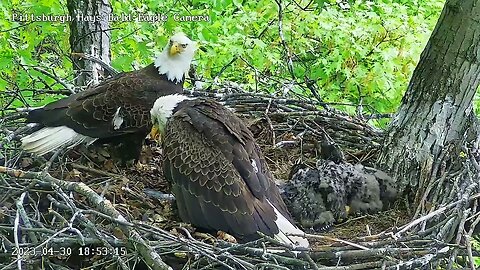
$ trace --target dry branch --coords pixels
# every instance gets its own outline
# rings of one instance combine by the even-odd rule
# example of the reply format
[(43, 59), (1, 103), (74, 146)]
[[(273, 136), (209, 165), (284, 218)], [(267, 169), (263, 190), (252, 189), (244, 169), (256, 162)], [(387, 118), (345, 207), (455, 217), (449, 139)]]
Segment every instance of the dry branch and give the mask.
[(127, 235), (145, 260), (148, 266), (154, 269), (173, 269), (163, 262), (161, 258), (146, 242), (137, 232), (129, 227), (127, 221), (115, 208), (110, 201), (100, 196), (88, 186), (83, 183), (69, 182), (52, 177), (49, 173), (43, 172), (29, 172), (0, 166), (0, 172), (16, 178), (32, 179), (36, 179), (50, 183), (66, 191), (73, 191), (86, 197), (97, 210), (111, 217), (119, 224), (125, 224), (120, 226), (120, 227), (124, 234)]
[[(8, 114), (1, 122), (0, 138), (4, 147), (2, 154), (11, 168), (0, 167), (0, 205), (7, 204), (16, 211), (8, 211), (0, 207), (0, 222), (3, 215), (10, 217), (16, 222), (0, 225), (0, 241), (10, 248), (47, 246), (56, 248), (65, 247), (77, 248), (90, 245), (106, 247), (111, 250), (126, 246), (130, 254), (105, 257), (105, 261), (113, 262), (121, 268), (126, 269), (133, 266), (128, 262), (135, 260), (133, 253), (138, 252), (146, 263), (156, 269), (189, 267), (203, 269), (223, 268), (228, 269), (257, 269), (261, 267), (273, 269), (409, 269), (430, 263), (448, 266), (449, 258), (460, 256), (473, 257), (474, 252), (471, 248), (470, 238), (474, 231), (466, 226), (480, 222), (480, 215), (476, 215), (476, 206), (472, 206), (480, 195), (473, 184), (465, 188), (462, 199), (456, 197), (460, 190), (454, 190), (445, 196), (439, 193), (437, 197), (447, 201), (430, 207), (428, 213), (424, 213), (425, 208), (418, 211), (415, 219), (377, 234), (347, 238), (316, 233), (306, 235), (313, 243), (311, 252), (297, 255), (266, 237), (250, 243), (236, 244), (220, 241), (204, 242), (191, 235), (191, 230), (165, 218), (168, 225), (152, 222), (152, 214), (145, 221), (133, 213), (143, 206), (160, 207), (168, 196), (148, 195), (159, 189), (152, 187), (140, 189), (136, 185), (149, 177), (137, 169), (114, 171), (106, 170), (96, 161), (79, 162), (59, 152), (59, 160), (51, 158), (46, 169), (40, 172), (46, 162), (23, 171), (21, 161), (26, 158), (36, 160), (21, 153), (12, 139), (26, 130), (21, 128), (24, 112)], [(315, 162), (318, 157), (318, 143), (324, 140), (334, 141), (341, 147), (349, 160), (375, 161), (375, 152), (381, 144), (383, 133), (363, 120), (335, 110), (328, 104), (312, 100), (297, 99), (266, 94), (243, 92), (240, 86), (234, 86), (234, 90), (229, 86), (217, 92), (190, 91), (190, 95), (214, 98), (232, 108), (246, 120), (267, 155), (267, 159), (273, 164), (285, 154), (287, 158), (298, 157), (305, 161)], [(457, 181), (466, 175), (476, 176), (480, 168), (476, 159), (472, 157), (462, 171), (452, 172), (435, 183)], [(46, 194), (50, 207), (46, 213), (41, 212), (36, 205), (40, 205), (42, 194)], [(28, 257), (6, 259), (0, 256), (0, 263), (19, 264)], [(440, 239), (443, 235), (452, 235), (455, 245)], [(48, 261), (50, 265), (57, 267), (63, 266), (59, 261)], [(29, 256), (29, 262), (41, 261), (39, 257)], [(431, 187), (425, 189), (429, 192), (440, 192)], [(120, 189), (111, 188), (117, 182), (121, 185)], [(276, 174), (286, 178), (288, 171)], [(144, 200), (140, 206), (134, 199)], [(292, 154), (292, 150), (301, 150), (296, 154)], [(270, 251), (277, 248), (281, 253)], [(292, 159), (287, 167), (293, 165)], [(161, 178), (160, 173), (155, 179)]]

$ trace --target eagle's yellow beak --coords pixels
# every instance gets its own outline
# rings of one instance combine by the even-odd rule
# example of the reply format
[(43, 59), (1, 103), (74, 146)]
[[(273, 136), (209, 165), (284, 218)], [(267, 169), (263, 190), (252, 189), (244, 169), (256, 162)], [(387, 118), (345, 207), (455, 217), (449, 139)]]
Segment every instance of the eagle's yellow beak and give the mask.
[(149, 134), (150, 138), (150, 139), (155, 140), (158, 144), (160, 141), (160, 137), (161, 135), (159, 130), (157, 126), (155, 125), (153, 125)]
[(169, 56), (173, 56), (179, 54), (181, 51), (181, 45), (177, 42), (173, 42), (170, 48), (169, 54), (171, 55)]

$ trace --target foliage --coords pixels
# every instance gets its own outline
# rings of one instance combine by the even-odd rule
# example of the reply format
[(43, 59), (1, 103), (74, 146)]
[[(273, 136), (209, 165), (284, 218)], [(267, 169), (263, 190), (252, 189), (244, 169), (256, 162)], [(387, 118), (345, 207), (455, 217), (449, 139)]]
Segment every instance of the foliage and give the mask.
[[(112, 53), (112, 64), (116, 69), (126, 71), (138, 68), (152, 61), (154, 54), (160, 51), (171, 33), (182, 30), (199, 42), (201, 48), (196, 56), (197, 73), (209, 83), (218, 75), (218, 81), (233, 81), (252, 91), (285, 92), (312, 97), (316, 90), (323, 101), (333, 102), (349, 113), (354, 113), (357, 107), (348, 105), (362, 103), (367, 112), (394, 112), (400, 101), (416, 63), (438, 17), (444, 2), (440, 0), (327, 1), (282, 1), (282, 30), (284, 34), (285, 47), (279, 34), (279, 22), (278, 3), (270, 1), (217, 0), (213, 1), (199, 0), (181, 1), (130, 0), (126, 1), (111, 1), (115, 15), (130, 15), (131, 21), (111, 21)], [(37, 106), (51, 101), (53, 97), (32, 92), (32, 89), (61, 89), (65, 88), (50, 77), (28, 68), (30, 66), (41, 66), (68, 82), (72, 82), (68, 38), (68, 23), (56, 22), (20, 22), (12, 21), (13, 14), (57, 15), (68, 14), (65, 0), (8, 0), (0, 2), (0, 32), (0, 91), (23, 90), (12, 100), (0, 100), (0, 107), (10, 107)], [(164, 14), (168, 16), (167, 22), (139, 22), (134, 20), (140, 14)], [(206, 22), (175, 22), (175, 15), (208, 15), (210, 20)], [(293, 71), (289, 71), (287, 49), (293, 62)]]
[[(480, 242), (476, 239), (478, 238), (474, 238), (471, 240), (472, 246), (472, 247), (477, 253), (480, 249)], [(474, 258), (475, 267), (479, 267), (480, 265), (480, 257), (476, 256), (472, 257)]]
[(42, 95), (33, 100), (32, 95), (32, 89), (51, 89), (58, 88), (54, 79), (29, 69), (32, 66), (44, 66), (54, 68), (57, 76), (63, 78), (70, 74), (71, 64), (68, 58), (68, 38), (64, 34), (69, 32), (66, 24), (54, 23), (43, 21), (32, 23), (25, 23), (12, 20), (12, 15), (31, 14), (35, 16), (46, 14), (62, 14), (66, 12), (66, 8), (57, 1), (29, 1), (7, 0), (0, 3), (0, 46), (0, 68), (1, 72), (0, 83), (0, 95), (4, 91), (14, 91), (18, 89), (25, 90), (18, 94), (14, 100), (0, 99), (0, 106), (22, 107), (27, 105), (34, 106), (51, 101), (51, 97)]

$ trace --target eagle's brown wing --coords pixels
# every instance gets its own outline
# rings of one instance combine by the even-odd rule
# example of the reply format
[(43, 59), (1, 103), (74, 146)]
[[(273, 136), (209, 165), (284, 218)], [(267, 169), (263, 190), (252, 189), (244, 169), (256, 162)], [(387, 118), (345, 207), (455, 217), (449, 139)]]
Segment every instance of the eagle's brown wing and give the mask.
[(226, 108), (214, 102), (201, 100), (199, 101), (189, 101), (172, 116), (167, 123), (164, 140), (164, 167), (165, 177), (172, 182), (172, 189), (176, 197), (180, 215), (182, 219), (199, 227), (211, 230), (221, 230), (246, 239), (257, 238), (256, 231), (260, 231), (268, 235), (273, 235), (279, 232), (275, 223), (276, 215), (268, 200), (273, 204), (283, 204), (270, 174), (264, 163), (262, 155), (255, 143), (251, 134), (241, 120)]
[[(292, 218), (285, 204), (282, 199), (277, 186), (274, 182), (274, 178), (268, 167), (267, 163), (259, 146), (255, 141), (254, 136), (242, 120), (224, 106), (211, 100), (203, 100), (202, 104), (208, 104), (208, 106), (200, 106), (199, 109), (206, 115), (219, 122), (227, 128), (228, 132), (238, 140), (245, 150), (246, 154), (233, 156), (235, 168), (241, 172), (246, 169), (245, 173), (241, 173), (242, 178), (246, 181), (250, 189), (256, 197), (266, 196), (282, 215), (287, 218), (290, 222), (294, 223)], [(253, 166), (252, 165), (254, 160), (259, 173), (251, 174), (249, 172)], [(248, 165), (244, 160), (247, 155), (251, 162)], [(230, 151), (227, 149), (224, 154), (229, 155)], [(232, 143), (236, 143), (234, 139)]]
[(48, 127), (67, 126), (80, 134), (96, 138), (108, 138), (126, 134), (140, 132), (146, 135), (151, 127), (149, 112), (154, 102), (159, 96), (181, 92), (183, 87), (161, 79), (157, 72), (156, 77), (150, 66), (142, 70), (120, 74), (94, 87), (49, 104), (42, 108), (31, 111), (27, 119), (30, 122), (36, 122)]

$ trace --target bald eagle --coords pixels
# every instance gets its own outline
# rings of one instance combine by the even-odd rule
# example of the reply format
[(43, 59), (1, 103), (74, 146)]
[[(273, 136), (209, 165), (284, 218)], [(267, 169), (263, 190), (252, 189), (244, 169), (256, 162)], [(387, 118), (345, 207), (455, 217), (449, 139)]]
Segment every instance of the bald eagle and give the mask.
[(32, 153), (43, 155), (60, 147), (73, 147), (81, 143), (91, 144), (95, 141), (121, 144), (122, 160), (137, 159), (140, 153), (143, 141), (150, 130), (152, 125), (149, 112), (155, 100), (161, 96), (182, 92), (185, 73), (188, 71), (197, 45), (182, 33), (177, 33), (172, 37), (162, 52), (158, 55), (153, 63), (140, 70), (122, 73), (82, 92), (77, 93), (51, 103), (43, 107), (30, 111), (27, 117), (28, 122), (40, 124), (40, 129), (21, 139), (23, 149)]
[(158, 98), (151, 111), (152, 121), (161, 133), (164, 157), (163, 169), (165, 177), (171, 184), (172, 191), (175, 195), (178, 209), (181, 219), (203, 229), (214, 231), (223, 231), (231, 234), (242, 240), (247, 241), (259, 238), (257, 231), (273, 237), (282, 242), (296, 246), (308, 247), (308, 242), (305, 238), (292, 236), (288, 234), (304, 234), (294, 224), (265, 161), (263, 155), (252, 134), (245, 124), (232, 112), (217, 102), (201, 98), (193, 99), (177, 93)]

